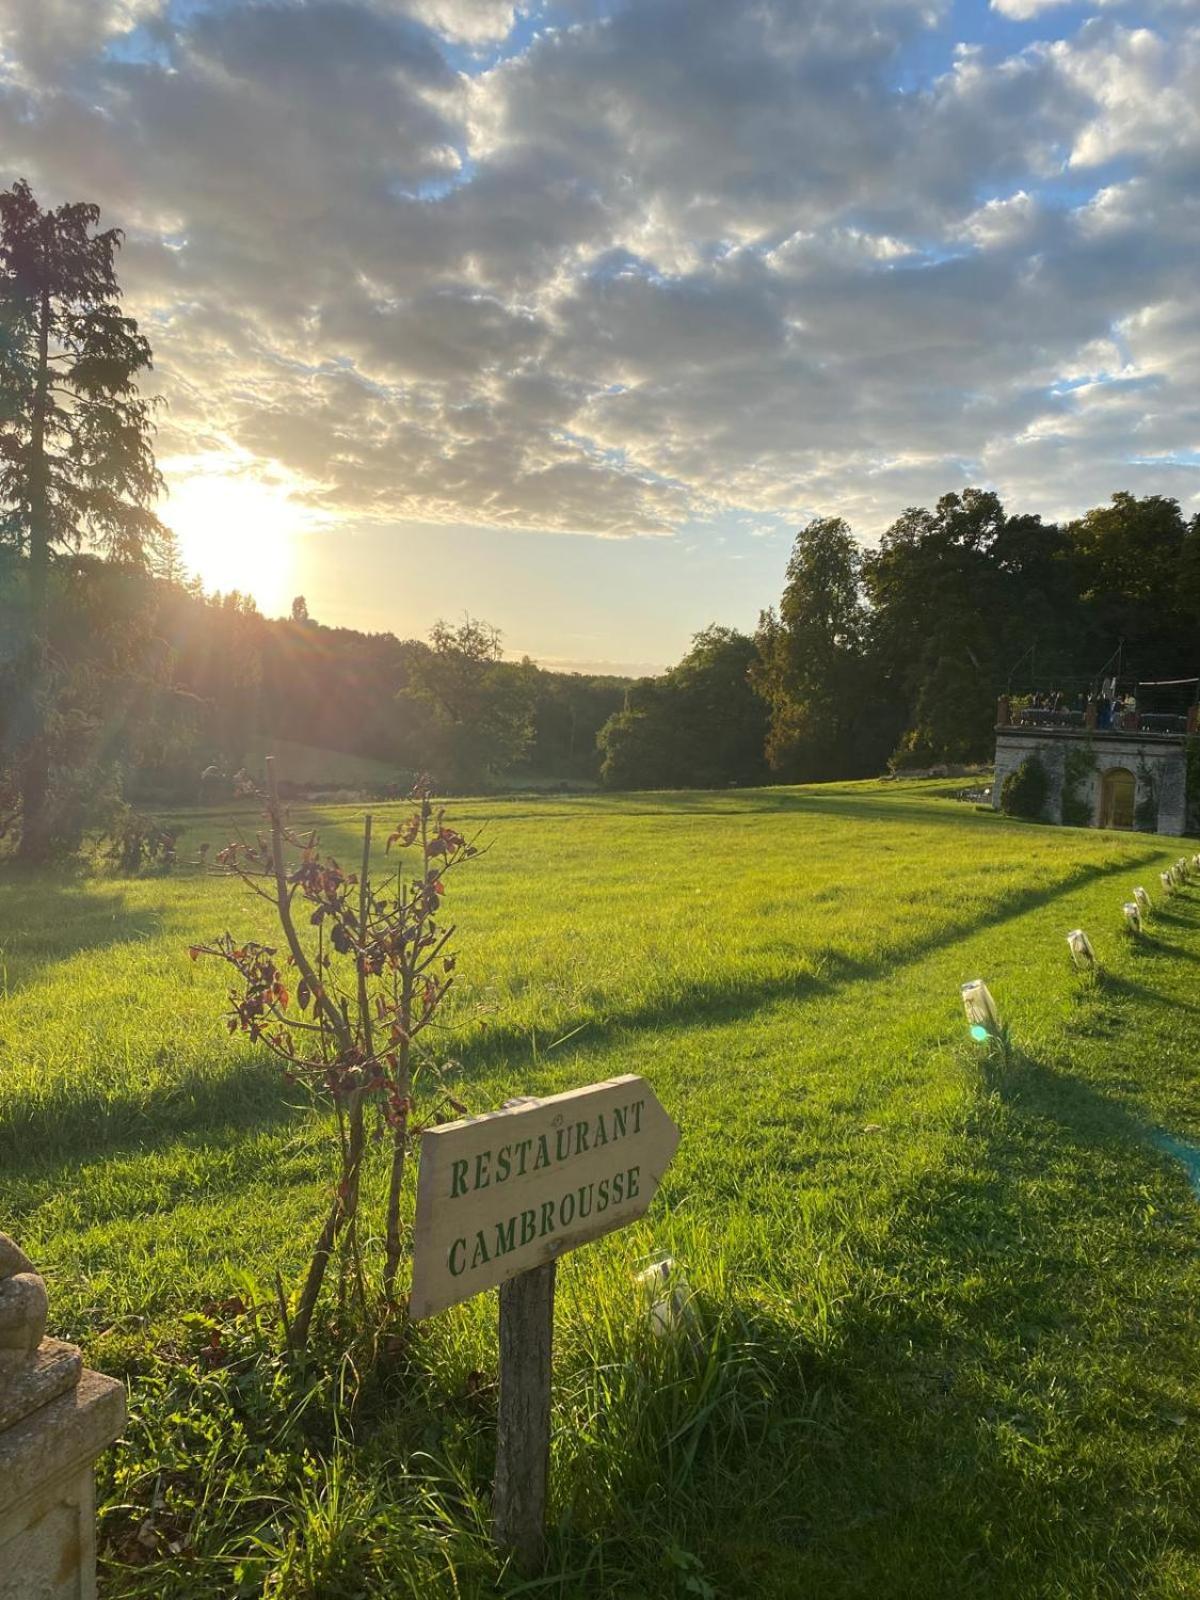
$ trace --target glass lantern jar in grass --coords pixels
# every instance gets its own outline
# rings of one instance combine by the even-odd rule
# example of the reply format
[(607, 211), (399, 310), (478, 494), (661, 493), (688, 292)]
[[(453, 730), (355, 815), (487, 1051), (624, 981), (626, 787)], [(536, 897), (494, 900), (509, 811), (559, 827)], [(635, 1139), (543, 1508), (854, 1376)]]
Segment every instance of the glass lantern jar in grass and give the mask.
[(971, 1037), (981, 1043), (1000, 1036), (1002, 1025), (993, 997), (982, 979), (975, 979), (962, 985), (961, 994)]
[(1079, 969), (1091, 969), (1096, 967), (1097, 963), (1094, 949), (1085, 931), (1080, 928), (1068, 932), (1066, 938), (1074, 964)]

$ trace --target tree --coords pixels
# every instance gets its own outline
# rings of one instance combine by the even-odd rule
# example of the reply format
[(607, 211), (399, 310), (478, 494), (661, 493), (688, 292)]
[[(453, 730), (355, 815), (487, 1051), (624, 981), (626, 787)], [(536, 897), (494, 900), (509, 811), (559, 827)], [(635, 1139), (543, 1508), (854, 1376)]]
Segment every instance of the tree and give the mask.
[(1038, 688), (1069, 687), (1087, 668), (1083, 643), (1086, 621), (1076, 585), (1067, 531), (1032, 514), (1007, 515), (988, 551), (989, 564), (994, 570), (988, 586), (987, 612), (980, 622), (994, 636), (995, 692), (1021, 686), (1020, 672), (1048, 675)]
[(1040, 820), (1043, 816), (1049, 789), (1048, 775), (1040, 757), (1033, 753), (1005, 776), (1001, 790), (1001, 809), (1005, 815), (1031, 820)]
[(1189, 570), (1194, 557), (1187, 528), (1176, 500), (1156, 495), (1141, 497), (1118, 491), (1108, 505), (1093, 508), (1066, 528), (1074, 559), (1078, 589), (1091, 625), (1094, 651), (1107, 655), (1119, 638), (1125, 640), (1127, 665), (1150, 676), (1195, 671), (1195, 609), (1189, 593)]
[(624, 708), (608, 719), (597, 739), (603, 755), (602, 781), (612, 788), (717, 787), (758, 783), (765, 776), (763, 749), (767, 726), (766, 706), (751, 686), (749, 671), (756, 657), (754, 641), (732, 629), (713, 624), (694, 636), (690, 650), (676, 666), (659, 678), (638, 680), (627, 690)]
[(540, 777), (594, 779), (599, 773), (600, 760), (596, 739), (609, 719), (621, 711), (631, 680), (619, 678), (593, 678), (577, 673), (548, 671), (537, 667), (534, 676), (534, 741), (528, 755), (529, 767)]
[(309, 623), (310, 617), (306, 597), (298, 594), (293, 600), (291, 606), (291, 621), (298, 623)]
[(162, 486), (151, 449), (151, 405), (138, 392), (137, 375), (151, 366), (151, 349), (132, 319), (122, 315), (114, 262), (123, 235), (117, 228), (98, 233), (99, 209), (83, 202), (42, 211), (24, 179), (0, 196), (0, 541), (27, 562), (27, 615), (18, 679), (20, 708), (13, 730), (21, 801), (21, 854), (37, 860), (49, 848), (50, 759), (45, 730), (53, 692), (46, 642), (49, 591), (54, 559), (88, 547), (112, 561), (142, 569), (170, 563), (171, 535), (150, 509)]
[[(83, 554), (55, 567), (47, 598), (43, 639), (52, 668), (42, 736), (51, 798), (44, 821), (43, 843), (47, 851), (66, 853), (77, 849), (86, 831), (115, 821), (131, 772), (142, 776), (180, 757), (195, 736), (196, 701), (178, 693), (173, 680), (173, 656), (161, 626), (160, 582), (134, 569)], [(11, 554), (0, 556), (0, 752), (16, 747), (16, 719), (26, 714), (27, 562)], [(0, 760), (0, 834), (20, 824), (19, 796), (14, 793), (17, 771)]]
[(463, 789), (491, 781), (513, 768), (526, 754), (532, 742), (536, 668), (531, 662), (507, 663), (503, 660), (500, 630), (467, 615), (457, 627), (439, 620), (431, 631), (429, 646), (413, 654), (409, 664), (408, 683), (398, 697), (412, 707), (424, 706), (432, 716), (431, 736), (440, 747), (440, 766), (445, 780)]
[(750, 676), (771, 710), (766, 752), (772, 770), (801, 780), (845, 776), (873, 763), (863, 748), (864, 714), (870, 707), (863, 667), (863, 645), (866, 617), (861, 591), (862, 555), (847, 523), (838, 517), (812, 520), (796, 537), (779, 608), (763, 612), (756, 635), (757, 659)]
[(254, 745), (266, 726), (261, 712), (263, 619), (252, 596), (235, 590), (213, 597), (207, 603), (208, 618), (206, 658), (197, 684), (207, 712), (205, 726), (216, 752), (231, 773), (252, 757)]
[(1191, 628), (1200, 627), (1200, 511), (1191, 520), (1181, 553), (1180, 564), (1180, 601)]
[[(908, 508), (883, 536), (879, 549), (863, 561), (864, 588), (871, 607), (867, 642), (873, 683), (896, 729), (894, 759), (902, 764), (923, 766), (947, 760), (962, 761), (983, 757), (990, 751), (995, 695), (1002, 685), (1001, 663), (1017, 659), (1028, 640), (1021, 617), (1032, 602), (1031, 585), (1021, 574), (1040, 571), (1035, 555), (1042, 556), (1041, 525), (1034, 519), (1011, 522), (994, 492), (970, 488), (940, 497), (934, 509)], [(1044, 530), (1050, 540), (1057, 531)]]

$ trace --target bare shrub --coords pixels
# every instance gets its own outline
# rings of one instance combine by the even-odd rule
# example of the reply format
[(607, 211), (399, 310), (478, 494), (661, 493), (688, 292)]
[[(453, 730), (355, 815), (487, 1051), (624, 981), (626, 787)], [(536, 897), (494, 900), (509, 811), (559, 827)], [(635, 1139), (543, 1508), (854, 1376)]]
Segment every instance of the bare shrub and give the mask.
[(289, 1080), (303, 1083), (335, 1113), (340, 1180), (314, 1246), (288, 1336), (295, 1347), (303, 1349), (331, 1255), (341, 1243), (343, 1266), (364, 1302), (366, 1295), (358, 1237), (359, 1198), (368, 1144), (368, 1112), (373, 1109), (391, 1160), (385, 1225), (384, 1296), (394, 1306), (397, 1272), (404, 1253), (401, 1208), (405, 1161), (415, 1128), (415, 1093), (420, 1079), (431, 1085), (423, 1107), (428, 1118), (465, 1109), (443, 1089), (439, 1064), (423, 1038), (455, 980), (454, 926), (442, 920), (446, 880), (457, 867), (480, 854), (478, 846), (448, 824), (423, 780), (412, 793), (413, 811), (387, 838), (387, 850), (399, 847), (398, 869), (381, 883), (371, 877), (372, 817), (365, 817), (359, 871), (349, 872), (333, 857), (321, 854), (316, 832), (298, 835), (287, 826), (272, 759), (267, 757), (266, 836), (230, 844), (215, 859), (274, 907), (284, 949), (226, 935), (210, 945), (192, 947), (190, 955), (220, 957), (237, 973), (227, 1024), (278, 1055)]

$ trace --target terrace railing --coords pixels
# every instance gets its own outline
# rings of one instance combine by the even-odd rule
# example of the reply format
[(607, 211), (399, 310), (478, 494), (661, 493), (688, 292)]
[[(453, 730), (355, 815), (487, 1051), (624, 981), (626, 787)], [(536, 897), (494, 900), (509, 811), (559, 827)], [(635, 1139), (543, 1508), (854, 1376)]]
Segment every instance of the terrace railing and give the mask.
[(1085, 724), (1085, 712), (1067, 709), (1054, 709), (1043, 707), (1024, 707), (1018, 713), (1018, 725), (1023, 726), (1084, 728)]
[(1104, 714), (1091, 713), (1075, 709), (1025, 706), (1008, 710), (1002, 700), (998, 720), (1000, 726), (1032, 727), (1048, 729), (1091, 729), (1105, 733), (1131, 733), (1182, 736), (1192, 732), (1194, 719), (1186, 715), (1174, 713), (1117, 711)]

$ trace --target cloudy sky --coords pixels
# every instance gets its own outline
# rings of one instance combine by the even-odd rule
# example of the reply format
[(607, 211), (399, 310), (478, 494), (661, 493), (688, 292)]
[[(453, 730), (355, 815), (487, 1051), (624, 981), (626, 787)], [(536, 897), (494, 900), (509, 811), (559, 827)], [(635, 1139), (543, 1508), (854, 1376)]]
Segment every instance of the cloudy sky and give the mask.
[(904, 507), (969, 483), (994, 485), (1014, 507), (1065, 516), (1124, 488), (1200, 502), (1200, 0), (367, 0), (0, 0), (0, 170), (29, 178), (43, 202), (89, 198), (127, 232), (121, 276), (156, 353), (155, 387), (166, 397), (158, 453), (172, 491), (163, 511), (209, 585), (249, 588), (272, 611), (303, 589), (318, 619), (421, 635), (435, 617), (470, 611), (502, 626), (510, 652), (616, 670), (669, 662), (709, 620), (747, 625), (778, 593), (792, 530), (814, 514), (843, 514), (868, 542)]

